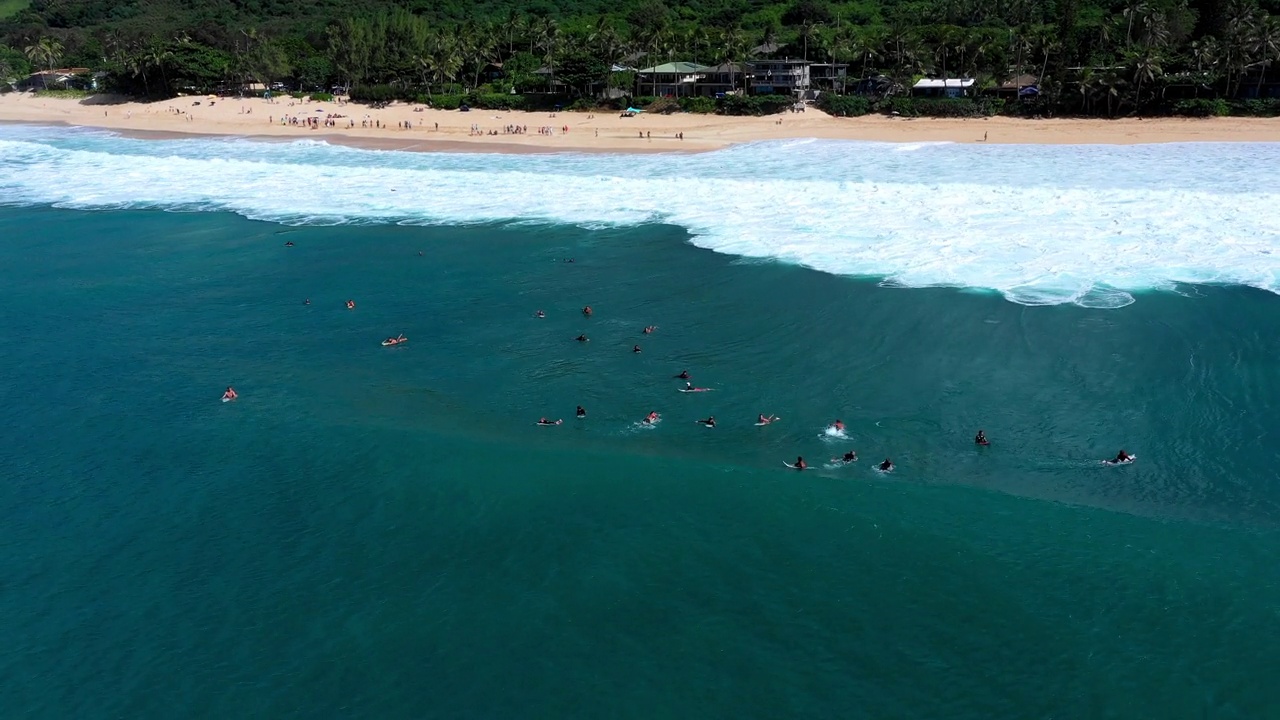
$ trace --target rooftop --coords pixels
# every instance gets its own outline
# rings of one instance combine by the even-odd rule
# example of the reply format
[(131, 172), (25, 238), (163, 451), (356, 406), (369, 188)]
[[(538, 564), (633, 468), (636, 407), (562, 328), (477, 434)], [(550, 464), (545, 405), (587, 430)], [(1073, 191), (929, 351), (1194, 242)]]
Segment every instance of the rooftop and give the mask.
[(711, 68), (700, 63), (682, 62), (672, 62), (638, 70), (638, 72), (646, 74), (682, 74), (702, 72)]
[(912, 87), (917, 89), (934, 88), (938, 89), (947, 88), (967, 88), (973, 86), (976, 81), (972, 78), (940, 78), (936, 79), (926, 78), (916, 82)]

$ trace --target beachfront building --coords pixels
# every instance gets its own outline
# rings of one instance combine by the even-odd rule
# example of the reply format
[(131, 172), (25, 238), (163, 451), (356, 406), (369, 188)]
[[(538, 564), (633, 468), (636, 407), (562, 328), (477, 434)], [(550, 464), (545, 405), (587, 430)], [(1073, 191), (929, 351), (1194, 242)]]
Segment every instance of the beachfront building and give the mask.
[(14, 84), (18, 90), (57, 89), (67, 89), (92, 90), (97, 89), (99, 78), (106, 73), (91, 73), (90, 68), (64, 68), (52, 70), (35, 72)]
[(911, 93), (914, 97), (937, 98), (955, 98), (969, 96), (974, 88), (975, 82), (973, 78), (927, 78), (917, 81), (912, 88)]
[(809, 70), (811, 87), (818, 90), (844, 91), (848, 84), (848, 65), (843, 63), (812, 63)]
[(695, 85), (695, 91), (697, 95), (712, 97), (720, 97), (727, 94), (744, 93), (751, 74), (749, 65), (745, 63), (725, 63), (707, 68), (701, 73), (702, 77)]
[(1034, 75), (1023, 74), (1014, 77), (998, 85), (982, 92), (1010, 101), (1039, 96), (1038, 80)]
[(809, 89), (811, 84), (810, 63), (804, 60), (761, 60), (749, 63), (751, 67), (750, 89), (752, 94), (763, 95), (775, 94), (799, 96)]
[(696, 85), (705, 79), (705, 73), (712, 67), (690, 62), (670, 62), (636, 71), (637, 93), (643, 95), (683, 97), (695, 94)]

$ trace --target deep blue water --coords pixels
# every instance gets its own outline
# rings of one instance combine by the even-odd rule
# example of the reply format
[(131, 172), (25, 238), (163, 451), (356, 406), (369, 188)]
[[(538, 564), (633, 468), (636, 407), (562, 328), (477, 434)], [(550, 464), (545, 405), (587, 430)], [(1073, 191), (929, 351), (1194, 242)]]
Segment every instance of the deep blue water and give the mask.
[[(1265, 718), (1280, 714), (1274, 642), (1280, 603), (1280, 489), (1275, 470), (1280, 297), (1257, 289), (1211, 286), (1147, 293), (1124, 309), (1018, 306), (993, 293), (891, 288), (787, 265), (741, 261), (690, 246), (683, 230), (661, 225), (589, 230), (558, 226), (288, 228), (218, 213), (84, 212), (34, 207), (0, 209), (0, 389), (5, 430), (0, 455), (0, 689), (6, 717), (468, 717)], [(859, 464), (797, 473), (780, 466), (800, 453), (817, 466), (848, 448), (859, 451)], [(671, 376), (685, 368), (713, 393), (681, 395)], [(1100, 465), (1121, 447), (1140, 456), (1130, 467)], [(835, 417), (848, 423), (847, 441), (822, 436)], [(656, 428), (635, 426), (650, 409), (664, 414)], [(870, 468), (888, 455), (899, 465), (889, 476)], [(378, 341), (403, 331), (410, 343), (386, 349)], [(775, 426), (754, 427), (758, 412), (783, 416)], [(994, 443), (980, 450), (970, 440), (980, 426)], [(538, 416), (566, 418), (559, 428), (534, 427)], [(227, 384), (241, 392), (237, 403), (217, 401)], [(717, 429), (694, 424), (714, 413)]]

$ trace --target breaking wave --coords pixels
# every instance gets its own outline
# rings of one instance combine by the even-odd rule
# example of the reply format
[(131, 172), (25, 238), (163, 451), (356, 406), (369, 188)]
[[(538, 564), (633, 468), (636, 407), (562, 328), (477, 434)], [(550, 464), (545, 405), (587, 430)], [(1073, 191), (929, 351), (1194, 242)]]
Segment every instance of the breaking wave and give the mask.
[(692, 244), (718, 252), (798, 264), (833, 274), (873, 278), (898, 287), (944, 286), (992, 290), (1025, 305), (1070, 303), (1109, 309), (1130, 304), (1135, 291), (1172, 289), (1179, 283), (1243, 284), (1280, 292), (1280, 149), (1280, 144), (1184, 144), (1127, 146), (1008, 146), (916, 143), (910, 145), (813, 140), (753, 143), (706, 154), (626, 155), (522, 155), (417, 153), (362, 150), (315, 141), (263, 142), (236, 139), (134, 140), (100, 130), (0, 126), (0, 202), (91, 209), (145, 208), (222, 211), (285, 224), (383, 223), (428, 224), (529, 221), (589, 226), (670, 223), (688, 229)]

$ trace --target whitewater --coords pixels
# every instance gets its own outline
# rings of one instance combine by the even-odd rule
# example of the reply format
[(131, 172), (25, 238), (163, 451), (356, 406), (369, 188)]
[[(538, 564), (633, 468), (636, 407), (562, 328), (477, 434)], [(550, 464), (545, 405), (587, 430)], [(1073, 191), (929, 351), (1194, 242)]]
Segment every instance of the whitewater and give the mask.
[(832, 274), (868, 278), (901, 287), (942, 286), (999, 292), (1010, 301), (1028, 305), (1073, 303), (1098, 308), (1123, 307), (1140, 291), (1179, 291), (1183, 284), (1236, 284), (1280, 291), (1280, 143), (1040, 146), (878, 143), (806, 140), (753, 143), (702, 154), (617, 155), (589, 154), (542, 155), (393, 152), (358, 149), (317, 141), (267, 142), (230, 138), (137, 140), (98, 130), (0, 125), (0, 205), (51, 205), (83, 210), (144, 209), (235, 212), (249, 218), (287, 224), (459, 224), (505, 222), (565, 223), (589, 227), (663, 223), (684, 227), (696, 246), (745, 258), (794, 263)]

